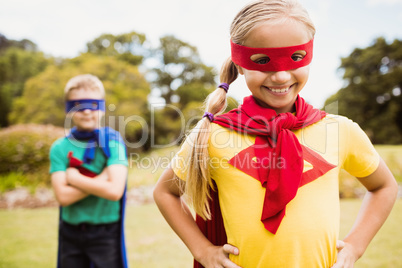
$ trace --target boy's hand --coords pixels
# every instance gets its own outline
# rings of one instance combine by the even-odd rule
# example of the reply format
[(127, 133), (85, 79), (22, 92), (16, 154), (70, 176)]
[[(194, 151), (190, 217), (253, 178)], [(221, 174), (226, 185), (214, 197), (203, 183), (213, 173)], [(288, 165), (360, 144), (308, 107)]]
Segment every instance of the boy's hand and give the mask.
[(222, 268), (242, 268), (231, 261), (229, 259), (229, 254), (238, 255), (239, 255), (239, 250), (235, 247), (229, 244), (225, 244), (224, 246), (212, 246), (207, 249), (204, 253), (205, 258), (204, 258), (199, 262), (206, 268), (213, 268), (217, 267)]
[(358, 259), (354, 253), (353, 247), (352, 245), (341, 240), (337, 240), (336, 246), (338, 251), (337, 262), (330, 268), (353, 268), (354, 264), (357, 260)]

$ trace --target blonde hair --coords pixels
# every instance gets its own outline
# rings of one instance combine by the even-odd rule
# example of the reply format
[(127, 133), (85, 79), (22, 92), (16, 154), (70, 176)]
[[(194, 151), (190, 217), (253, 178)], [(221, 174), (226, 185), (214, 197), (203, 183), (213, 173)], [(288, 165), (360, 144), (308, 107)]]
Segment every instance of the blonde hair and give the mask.
[[(237, 14), (232, 23), (230, 29), (231, 40), (235, 43), (242, 45), (251, 31), (261, 23), (268, 21), (275, 23), (291, 20), (301, 23), (306, 26), (306, 30), (312, 39), (315, 33), (315, 28), (306, 10), (295, 0), (260, 0), (247, 5)], [(202, 118), (187, 138), (193, 143), (189, 163), (189, 170), (183, 190), (189, 203), (191, 203), (196, 213), (205, 219), (210, 219), (211, 215), (208, 200), (210, 197), (209, 191), (215, 187), (210, 177), (209, 166), (208, 139), (209, 141), (211, 123), (208, 118)], [(217, 115), (221, 114), (225, 109), (227, 105), (225, 89), (218, 88), (208, 96), (205, 102), (205, 111)], [(238, 78), (238, 70), (236, 66), (229, 57), (221, 68), (220, 77), (220, 81), (224, 83), (230, 84)]]
[(105, 92), (103, 84), (99, 78), (91, 74), (82, 74), (71, 78), (67, 83), (64, 89), (65, 100), (66, 99), (67, 100), (71, 91), (79, 89), (82, 89), (100, 92), (103, 99), (105, 95)]

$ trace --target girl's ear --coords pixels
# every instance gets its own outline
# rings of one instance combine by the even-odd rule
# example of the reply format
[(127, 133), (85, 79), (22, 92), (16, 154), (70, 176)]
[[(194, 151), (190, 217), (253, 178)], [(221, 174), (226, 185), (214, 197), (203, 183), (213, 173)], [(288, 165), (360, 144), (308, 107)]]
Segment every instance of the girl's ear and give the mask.
[(243, 68), (236, 64), (235, 65), (237, 69), (239, 74), (244, 75)]

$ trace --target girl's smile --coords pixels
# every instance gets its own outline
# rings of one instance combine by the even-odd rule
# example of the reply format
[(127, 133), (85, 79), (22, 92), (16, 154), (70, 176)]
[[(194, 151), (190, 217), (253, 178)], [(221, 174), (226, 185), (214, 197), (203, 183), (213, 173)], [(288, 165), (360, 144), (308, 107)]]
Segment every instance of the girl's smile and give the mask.
[(271, 91), (272, 94), (280, 96), (280, 95), (284, 95), (288, 93), (292, 88), (293, 85), (289, 86), (285, 86), (281, 87), (275, 86), (271, 87), (265, 86), (261, 86), (263, 87), (270, 91)]

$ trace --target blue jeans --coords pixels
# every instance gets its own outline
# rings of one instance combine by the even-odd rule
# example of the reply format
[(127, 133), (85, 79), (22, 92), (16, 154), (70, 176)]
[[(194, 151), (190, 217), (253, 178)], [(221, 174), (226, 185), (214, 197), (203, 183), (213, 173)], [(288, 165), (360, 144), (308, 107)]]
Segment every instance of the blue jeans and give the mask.
[[(122, 261), (120, 239), (120, 223), (116, 223), (95, 225), (88, 224), (72, 225), (65, 222), (61, 222), (59, 227), (60, 259), (61, 268), (87, 268), (91, 267), (102, 268), (119, 268), (123, 267)], [(90, 266), (91, 262), (94, 266)]]

